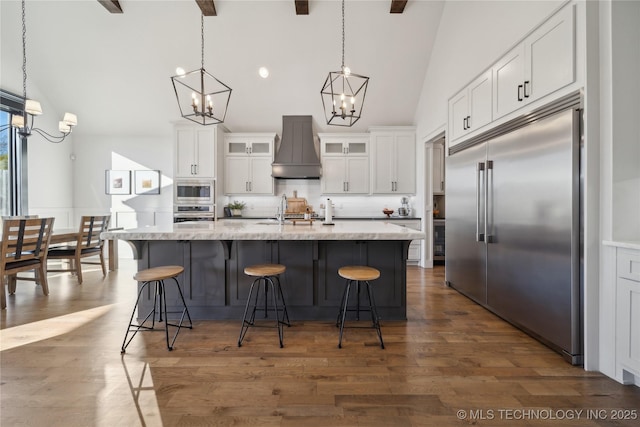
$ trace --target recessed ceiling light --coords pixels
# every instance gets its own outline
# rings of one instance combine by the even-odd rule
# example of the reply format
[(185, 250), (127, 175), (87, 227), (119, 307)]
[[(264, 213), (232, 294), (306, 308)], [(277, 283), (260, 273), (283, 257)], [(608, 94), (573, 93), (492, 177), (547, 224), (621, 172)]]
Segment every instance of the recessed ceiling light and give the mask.
[(266, 79), (269, 75), (269, 70), (265, 67), (260, 67), (259, 70), (259, 75), (264, 79)]

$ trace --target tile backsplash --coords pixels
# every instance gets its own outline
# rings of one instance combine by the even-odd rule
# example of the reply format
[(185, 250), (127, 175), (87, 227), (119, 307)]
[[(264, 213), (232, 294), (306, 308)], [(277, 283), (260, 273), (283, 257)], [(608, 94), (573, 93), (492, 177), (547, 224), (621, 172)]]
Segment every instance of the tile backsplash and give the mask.
[[(391, 195), (376, 195), (372, 196), (360, 195), (321, 195), (320, 180), (314, 180), (278, 179), (275, 185), (275, 196), (251, 196), (245, 195), (225, 197), (225, 204), (234, 200), (244, 201), (247, 205), (243, 211), (243, 216), (252, 217), (272, 217), (276, 214), (281, 195), (285, 193), (287, 197), (293, 197), (294, 191), (297, 191), (297, 197), (306, 199), (316, 213), (320, 214), (320, 204), (326, 204), (326, 199), (330, 198), (333, 204), (333, 216), (383, 216), (382, 210), (386, 208), (393, 209), (396, 216), (401, 203), (401, 198), (405, 194)], [(417, 212), (414, 203), (415, 196), (410, 196), (412, 216), (420, 216)]]

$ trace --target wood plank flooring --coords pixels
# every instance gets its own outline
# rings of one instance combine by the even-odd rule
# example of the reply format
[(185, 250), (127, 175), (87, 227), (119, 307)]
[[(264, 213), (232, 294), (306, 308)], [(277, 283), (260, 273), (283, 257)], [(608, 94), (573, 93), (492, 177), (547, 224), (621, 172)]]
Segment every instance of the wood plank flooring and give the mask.
[(98, 270), (87, 272), (83, 286), (65, 273), (49, 278), (50, 295), (46, 297), (30, 282), (19, 282), (16, 294), (8, 297), (8, 308), (1, 313), (0, 426), (22, 426), (378, 426), (640, 426), (640, 388), (621, 385), (600, 374), (567, 364), (560, 356), (444, 285), (444, 267), (432, 269), (408, 268), (408, 321), (381, 321), (386, 348), (381, 350), (373, 329), (346, 329), (342, 349), (337, 348), (338, 332), (333, 322), (296, 322), (284, 332), (285, 347), (280, 350), (275, 328), (250, 328), (241, 349), (236, 346), (240, 321), (198, 321), (192, 330), (181, 330), (174, 352), (167, 351), (162, 331), (138, 334), (122, 357), (120, 348), (135, 296), (134, 261), (120, 260), (120, 270), (103, 278)]

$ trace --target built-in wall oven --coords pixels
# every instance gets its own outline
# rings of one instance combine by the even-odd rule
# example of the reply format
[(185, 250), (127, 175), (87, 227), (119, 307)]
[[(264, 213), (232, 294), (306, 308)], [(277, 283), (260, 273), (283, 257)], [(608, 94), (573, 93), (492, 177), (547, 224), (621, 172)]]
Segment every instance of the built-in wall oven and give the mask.
[(215, 207), (215, 180), (186, 179), (176, 179), (174, 186), (174, 223), (190, 221), (215, 221), (216, 217)]

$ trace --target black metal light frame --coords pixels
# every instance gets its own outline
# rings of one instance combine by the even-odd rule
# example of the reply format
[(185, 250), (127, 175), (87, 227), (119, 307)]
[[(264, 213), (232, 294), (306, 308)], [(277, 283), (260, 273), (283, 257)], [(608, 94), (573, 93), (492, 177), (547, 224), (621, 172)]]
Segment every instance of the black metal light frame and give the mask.
[(369, 77), (357, 74), (351, 73), (348, 67), (344, 66), (345, 24), (345, 1), (342, 0), (342, 62), (341, 71), (329, 72), (327, 77), (321, 90), (321, 94), (326, 123), (329, 125), (351, 127), (361, 118), (362, 111), (365, 99), (369, 81)]
[(196, 123), (203, 125), (222, 124), (226, 117), (232, 89), (204, 69), (204, 15), (201, 13), (201, 68), (183, 74), (179, 74), (171, 77), (181, 116)]

